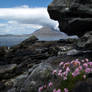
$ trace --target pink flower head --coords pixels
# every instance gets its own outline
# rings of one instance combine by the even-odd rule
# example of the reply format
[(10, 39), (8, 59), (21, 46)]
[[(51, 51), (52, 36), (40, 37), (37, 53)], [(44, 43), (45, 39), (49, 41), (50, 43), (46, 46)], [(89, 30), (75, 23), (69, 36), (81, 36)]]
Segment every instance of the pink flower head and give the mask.
[(47, 88), (47, 85), (42, 86), (45, 88)]
[(85, 61), (88, 62), (89, 61), (86, 57)]
[(73, 71), (72, 76), (75, 77), (76, 75), (75, 71), (74, 73)]
[(79, 68), (76, 68), (75, 71), (77, 73), (80, 71)]
[(69, 67), (70, 63), (68, 62), (64, 64), (63, 68), (65, 68)]
[(56, 74), (57, 72), (57, 70), (53, 70), (52, 74)]
[(64, 88), (64, 92), (68, 92), (70, 91), (66, 88)]
[(90, 66), (91, 68), (92, 66), (92, 62), (88, 62), (88, 63)]
[(56, 92), (56, 89), (53, 89), (53, 92)]
[(58, 76), (60, 76), (61, 78), (62, 73), (60, 72), (59, 71)]
[(82, 70), (83, 69), (82, 66), (79, 66), (79, 70)]
[(62, 73), (62, 70), (60, 68), (59, 73)]
[(80, 74), (78, 67), (72, 74), (73, 78), (74, 77)]
[(76, 60), (71, 62), (74, 66), (80, 65), (80, 60), (79, 62), (77, 58)]
[(42, 92), (43, 88), (43, 86), (41, 86), (40, 88), (39, 86), (38, 92)]
[(83, 64), (84, 68), (87, 68), (89, 66), (87, 65), (89, 64), (85, 63)]
[(90, 73), (91, 71), (91, 69), (90, 68), (86, 68), (85, 71), (86, 73)]
[(47, 85), (50, 87), (54, 86), (53, 85), (53, 83), (51, 82)]
[(64, 76), (63, 79), (66, 80), (67, 80), (67, 77)]
[(66, 69), (66, 72), (70, 72), (70, 68), (68, 66)]
[(59, 66), (62, 66), (64, 63), (65, 62), (60, 62)]
[(91, 73), (92, 72), (92, 68), (90, 68)]
[(86, 75), (83, 75), (83, 78), (86, 79)]
[(63, 75), (66, 76), (68, 75), (68, 72), (64, 71), (66, 72), (63, 72)]
[(61, 89), (59, 89), (55, 92), (61, 92)]

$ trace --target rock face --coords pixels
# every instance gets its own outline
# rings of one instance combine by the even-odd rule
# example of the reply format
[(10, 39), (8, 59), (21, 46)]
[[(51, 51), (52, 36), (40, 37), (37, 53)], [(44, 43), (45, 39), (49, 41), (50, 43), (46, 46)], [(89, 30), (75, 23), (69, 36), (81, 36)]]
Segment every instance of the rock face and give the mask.
[(81, 48), (88, 50), (92, 50), (92, 31), (91, 31), (89, 32), (88, 32), (82, 37), (81, 38), (78, 42), (77, 45), (80, 49)]
[(87, 32), (92, 30), (92, 0), (53, 0), (53, 1), (48, 7), (48, 11), (51, 18), (52, 19), (57, 20), (59, 22), (59, 26), (60, 30), (68, 34), (69, 35), (75, 35), (82, 36)]
[(92, 92), (92, 78), (88, 78), (85, 82), (79, 82), (75, 85), (75, 89), (74, 87), (73, 92)]

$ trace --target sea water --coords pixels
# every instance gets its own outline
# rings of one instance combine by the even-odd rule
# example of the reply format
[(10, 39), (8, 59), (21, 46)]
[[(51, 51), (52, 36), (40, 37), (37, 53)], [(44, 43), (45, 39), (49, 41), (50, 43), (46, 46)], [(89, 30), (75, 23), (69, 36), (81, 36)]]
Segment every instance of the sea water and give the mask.
[(29, 37), (25, 36), (17, 37), (10, 36), (6, 36), (8, 37), (0, 37), (0, 46), (6, 46), (10, 47), (16, 45), (20, 43)]

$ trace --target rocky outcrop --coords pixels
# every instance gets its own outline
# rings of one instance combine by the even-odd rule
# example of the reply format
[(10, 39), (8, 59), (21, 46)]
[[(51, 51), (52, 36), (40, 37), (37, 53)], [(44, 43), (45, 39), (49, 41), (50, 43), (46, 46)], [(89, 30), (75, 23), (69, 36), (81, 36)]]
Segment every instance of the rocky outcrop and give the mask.
[[(1, 55), (3, 61), (5, 58), (5, 62), (0, 64), (0, 92), (37, 92), (39, 86), (40, 87), (44, 82), (47, 83), (51, 80), (54, 81), (56, 78), (56, 76), (54, 80), (51, 76), (52, 75), (51, 73), (53, 69), (57, 69), (59, 67), (57, 67), (61, 61), (65, 62), (67, 61), (71, 61), (77, 58), (81, 60), (82, 60), (85, 58), (87, 58), (92, 61), (92, 41), (91, 42), (92, 38), (91, 32), (89, 32), (79, 39), (70, 38), (68, 39), (63, 39), (56, 41), (40, 41), (36, 38), (38, 37), (33, 36), (27, 39), (21, 43), (17, 45), (12, 47), (9, 49), (5, 49), (1, 48), (0, 50), (2, 54)], [(76, 89), (80, 89), (80, 85), (83, 85), (84, 83), (83, 81), (82, 84), (76, 84), (75, 88), (74, 87), (74, 92), (77, 92)], [(54, 86), (59, 86), (59, 82), (54, 84), (56, 85)], [(81, 39), (85, 39), (86, 37), (86, 41)], [(90, 81), (89, 83), (91, 83)]]
[(92, 6), (91, 8), (92, 4), (92, 0), (83, 0), (85, 1), (79, 0), (53, 0), (53, 1), (48, 7), (48, 11), (51, 18), (52, 19), (57, 20), (59, 22), (59, 26), (60, 30), (68, 34), (69, 35), (75, 35), (82, 36), (87, 32), (92, 30)]
[(77, 45), (79, 48), (88, 50), (92, 50), (92, 31), (88, 32), (82, 37), (81, 38), (78, 42)]
[(0, 46), (0, 65), (8, 64), (7, 63), (5, 57), (5, 56), (8, 51), (8, 47), (6, 47), (2, 46), (1, 48)]
[(12, 74), (15, 70), (17, 66), (16, 64), (9, 64), (11, 65), (7, 64), (9, 65), (4, 65), (0, 66), (0, 80), (3, 79), (7, 78), (5, 79), (7, 79), (11, 77), (12, 77), (13, 73), (11, 76), (11, 72)]
[(74, 90), (73, 88), (73, 92), (92, 92), (92, 78), (89, 78), (85, 81), (78, 82), (77, 85), (76, 83)]

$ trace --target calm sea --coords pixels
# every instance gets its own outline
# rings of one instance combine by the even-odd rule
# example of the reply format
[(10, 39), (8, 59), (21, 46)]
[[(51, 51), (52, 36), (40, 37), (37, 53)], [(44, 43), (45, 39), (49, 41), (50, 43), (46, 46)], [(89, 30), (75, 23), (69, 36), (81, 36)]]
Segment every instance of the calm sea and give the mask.
[(0, 37), (0, 46), (10, 46), (8, 47), (16, 45), (20, 43), (29, 37), (25, 36), (17, 37), (10, 36), (6, 36), (8, 37)]

